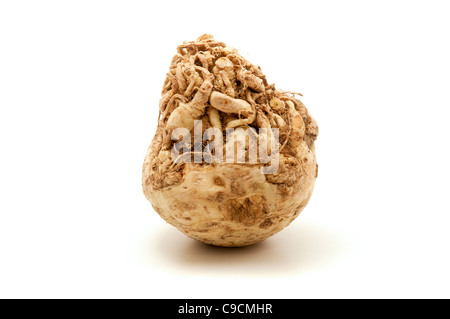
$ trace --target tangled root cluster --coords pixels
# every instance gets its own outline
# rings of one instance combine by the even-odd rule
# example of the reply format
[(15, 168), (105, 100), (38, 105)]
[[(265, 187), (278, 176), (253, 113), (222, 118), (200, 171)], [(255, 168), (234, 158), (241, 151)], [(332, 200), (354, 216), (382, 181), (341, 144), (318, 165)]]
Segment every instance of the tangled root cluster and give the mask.
[[(191, 237), (207, 243), (224, 246), (243, 246), (265, 239), (288, 225), (300, 212), (309, 200), (317, 173), (314, 144), (318, 134), (318, 125), (309, 114), (304, 104), (296, 96), (301, 94), (280, 91), (267, 81), (259, 66), (254, 65), (245, 59), (234, 49), (216, 41), (211, 35), (204, 34), (195, 41), (185, 42), (178, 47), (163, 86), (159, 109), (159, 119), (157, 131), (148, 151), (143, 170), (144, 193), (158, 213), (167, 221)], [(202, 123), (202, 133), (209, 128), (219, 129), (224, 136), (227, 128), (250, 128), (257, 136), (260, 128), (278, 128), (279, 169), (276, 173), (264, 175), (257, 169), (266, 164), (195, 163), (173, 162), (170, 151), (175, 142), (171, 138), (174, 130), (181, 127), (193, 132), (196, 119)]]

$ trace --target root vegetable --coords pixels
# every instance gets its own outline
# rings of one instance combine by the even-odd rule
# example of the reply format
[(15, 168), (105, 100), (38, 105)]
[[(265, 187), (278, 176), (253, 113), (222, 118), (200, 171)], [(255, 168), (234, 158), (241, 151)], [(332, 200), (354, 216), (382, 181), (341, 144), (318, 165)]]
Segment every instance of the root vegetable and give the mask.
[[(170, 66), (170, 70), (164, 83), (159, 107), (160, 113), (157, 131), (146, 156), (143, 168), (143, 191), (159, 216), (190, 237), (209, 244), (231, 247), (251, 245), (274, 235), (292, 222), (304, 208), (310, 199), (317, 175), (317, 167), (314, 143), (318, 134), (318, 126), (301, 101), (293, 94), (277, 90), (274, 84), (268, 84), (265, 76), (259, 67), (246, 60), (234, 49), (216, 41), (211, 35), (203, 35), (195, 41), (185, 42), (179, 46)], [(181, 154), (177, 160), (171, 156), (174, 145), (178, 147), (195, 146), (190, 152)], [(270, 161), (263, 161), (261, 153), (252, 153), (256, 148), (256, 143), (262, 144)], [(220, 144), (229, 136), (236, 137), (242, 147)], [(237, 162), (222, 162), (223, 155), (239, 158)], [(200, 158), (200, 162), (179, 161), (179, 159)], [(181, 140), (172, 140), (172, 136), (182, 131)], [(275, 172), (266, 169), (276, 162), (278, 166)], [(280, 139), (272, 132), (274, 128), (280, 130)], [(272, 144), (276, 145), (276, 158), (271, 150)], [(202, 148), (208, 151), (206, 155), (202, 155)], [(228, 135), (230, 129), (237, 130)]]

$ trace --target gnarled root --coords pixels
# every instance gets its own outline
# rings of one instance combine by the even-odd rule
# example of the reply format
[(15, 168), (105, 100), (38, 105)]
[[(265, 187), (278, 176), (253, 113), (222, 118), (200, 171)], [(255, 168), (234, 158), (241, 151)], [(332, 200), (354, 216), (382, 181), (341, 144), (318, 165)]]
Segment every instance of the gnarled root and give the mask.
[(295, 148), (301, 144), (303, 140), (303, 138), (305, 134), (305, 126), (302, 118), (295, 108), (294, 104), (291, 100), (286, 102), (288, 109), (288, 113), (290, 118), (291, 124), (291, 128), (290, 141), (291, 145)]
[(253, 123), (256, 114), (254, 106), (253, 106), (245, 100), (232, 98), (224, 94), (214, 91), (211, 95), (210, 100), (210, 104), (215, 108), (225, 113), (232, 113), (237, 114), (246, 118), (233, 121), (227, 124), (226, 128), (233, 128), (247, 124)]
[[(170, 150), (173, 143), (172, 134), (175, 129), (184, 128), (192, 134), (195, 120), (201, 119), (205, 127), (212, 127), (226, 135), (226, 129), (237, 128), (251, 129), (254, 136), (267, 147), (267, 153), (271, 154), (274, 144), (278, 142), (277, 149), (282, 154), (293, 154), (304, 144), (313, 151), (318, 132), (317, 124), (309, 114), (302, 102), (295, 98), (295, 94), (277, 90), (274, 84), (268, 84), (265, 76), (259, 67), (251, 63), (238, 54), (237, 50), (226, 46), (209, 35), (203, 35), (195, 41), (185, 42), (178, 47), (178, 53), (173, 57), (169, 72), (163, 86), (160, 103), (159, 132), (161, 141), (159, 145), (160, 157), (158, 161), (159, 171), (163, 176), (165, 171), (170, 172), (181, 166), (175, 166), (170, 156)], [(279, 141), (275, 140), (272, 128), (279, 129)], [(283, 179), (277, 175), (277, 179), (273, 176), (267, 179), (277, 183)], [(260, 134), (260, 128), (266, 129), (266, 134)]]
[(195, 95), (191, 102), (187, 103), (179, 103), (179, 105), (171, 114), (166, 124), (165, 130), (165, 134), (163, 142), (163, 149), (169, 149), (171, 145), (171, 135), (173, 131), (178, 128), (185, 128), (190, 131), (194, 126), (194, 121), (202, 116), (205, 110), (213, 85), (210, 80), (205, 80)]
[(250, 88), (257, 92), (264, 92), (265, 88), (265, 87), (264, 83), (262, 79), (255, 75), (250, 71), (246, 70), (241, 70), (237, 75), (237, 79), (243, 83), (244, 84), (244, 88)]

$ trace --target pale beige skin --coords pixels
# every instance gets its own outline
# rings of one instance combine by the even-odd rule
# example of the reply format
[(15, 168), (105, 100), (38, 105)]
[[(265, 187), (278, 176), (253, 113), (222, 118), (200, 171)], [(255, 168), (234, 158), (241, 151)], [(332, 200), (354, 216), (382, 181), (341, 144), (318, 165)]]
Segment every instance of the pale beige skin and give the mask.
[[(163, 219), (190, 237), (209, 244), (230, 247), (247, 246), (261, 241), (275, 234), (291, 223), (307, 205), (313, 190), (318, 168), (315, 156), (314, 142), (318, 133), (317, 125), (302, 103), (291, 94), (276, 90), (274, 85), (269, 85), (260, 69), (241, 57), (235, 50), (215, 41), (210, 35), (203, 35), (196, 41), (186, 42), (178, 47), (178, 53), (174, 58), (162, 93), (158, 129), (148, 151), (143, 168), (143, 187), (145, 196)], [(278, 128), (280, 132), (280, 159), (278, 173), (264, 176), (259, 169), (264, 164), (202, 163), (174, 163), (169, 153), (173, 143), (169, 137), (174, 128), (183, 127), (192, 131), (194, 120), (202, 120), (203, 128), (214, 127), (224, 132), (226, 128)]]

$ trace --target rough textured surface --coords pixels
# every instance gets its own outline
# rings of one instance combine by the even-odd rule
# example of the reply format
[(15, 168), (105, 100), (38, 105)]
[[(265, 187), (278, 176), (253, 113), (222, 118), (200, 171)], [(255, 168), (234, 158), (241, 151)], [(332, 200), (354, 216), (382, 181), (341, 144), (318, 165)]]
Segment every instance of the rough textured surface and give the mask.
[[(158, 128), (147, 154), (143, 168), (143, 184), (144, 194), (161, 217), (187, 235), (202, 242), (222, 246), (246, 246), (263, 240), (280, 231), (294, 220), (308, 203), (312, 193), (318, 169), (315, 157), (314, 144), (318, 134), (318, 126), (303, 104), (294, 93), (283, 92), (268, 84), (260, 68), (241, 57), (236, 50), (216, 41), (209, 35), (204, 35), (195, 40), (178, 46), (178, 52), (173, 59), (162, 92)], [(169, 153), (173, 145), (171, 135), (174, 129), (182, 127), (192, 131), (194, 127), (194, 120), (202, 120), (203, 130), (211, 127), (219, 129), (225, 135), (226, 128), (278, 128), (280, 133), (279, 141), (280, 157), (278, 173), (268, 175), (261, 174), (260, 169), (265, 164), (214, 163), (174, 163)], [(245, 153), (248, 159), (248, 145)]]

